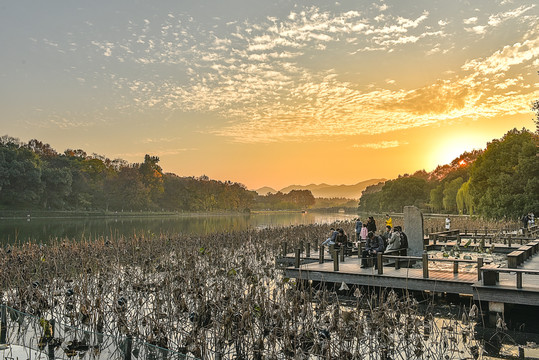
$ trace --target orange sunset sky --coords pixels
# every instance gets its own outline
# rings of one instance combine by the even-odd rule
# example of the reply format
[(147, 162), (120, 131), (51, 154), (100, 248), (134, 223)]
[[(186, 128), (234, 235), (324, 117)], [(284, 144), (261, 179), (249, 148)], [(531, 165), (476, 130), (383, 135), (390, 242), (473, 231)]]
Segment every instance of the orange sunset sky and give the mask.
[(423, 169), (429, 171), (468, 150), (484, 148), (488, 142), (515, 127), (534, 129), (531, 101), (539, 98), (539, 7), (534, 1), (500, 0), (468, 1), (288, 1), (284, 0), (132, 1), (20, 1), (0, 1), (0, 136), (7, 134), (25, 142), (36, 137), (60, 152), (70, 148), (140, 163), (146, 154), (159, 156), (162, 170), (184, 176), (206, 175), (213, 179), (240, 182), (252, 189), (268, 186), (278, 189), (291, 184), (351, 184), (371, 178), (389, 178)]

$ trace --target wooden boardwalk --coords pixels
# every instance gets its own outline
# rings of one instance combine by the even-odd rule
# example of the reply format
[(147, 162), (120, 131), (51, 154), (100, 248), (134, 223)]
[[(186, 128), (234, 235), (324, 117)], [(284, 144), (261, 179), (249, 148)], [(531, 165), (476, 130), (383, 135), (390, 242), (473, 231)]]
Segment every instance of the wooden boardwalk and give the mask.
[(418, 291), (424, 291), (426, 290), (440, 292), (458, 293), (472, 295), (472, 290), (471, 286), (477, 281), (477, 272), (460, 272), (456, 275), (451, 271), (446, 271), (430, 270), (428, 279), (423, 278), (423, 269), (403, 268), (396, 270), (392, 267), (384, 266), (384, 274), (380, 275), (374, 267), (364, 269), (360, 267), (361, 263), (361, 259), (348, 257), (345, 261), (339, 264), (339, 271), (335, 273), (333, 262), (315, 263), (303, 264), (299, 268), (289, 267), (285, 268), (285, 275), (286, 277), (317, 281), (322, 282), (351, 284), (365, 286), (397, 288)]
[[(517, 304), (524, 305), (539, 306), (539, 275), (526, 274), (522, 274), (522, 278), (523, 288), (516, 288), (516, 275), (509, 273), (499, 273), (499, 282), (495, 285), (486, 286), (479, 282), (473, 284), (474, 296), (474, 300)], [(536, 255), (528, 260), (521, 266), (517, 269), (534, 270), (539, 270), (539, 255)]]
[[(484, 285), (478, 274), (476, 266), (461, 266), (457, 273), (451, 270), (438, 270), (429, 265), (428, 277), (424, 277), (423, 268), (404, 268), (396, 269), (392, 266), (384, 266), (382, 275), (373, 267), (364, 269), (360, 267), (362, 261), (356, 256), (346, 257), (344, 262), (339, 262), (339, 271), (334, 271), (334, 264), (328, 253), (323, 264), (318, 263), (318, 252), (311, 252), (309, 258), (302, 257), (300, 268), (294, 267), (294, 258), (288, 257), (288, 265), (283, 269), (286, 277), (319, 282), (365, 286), (400, 289), (414, 291), (427, 291), (471, 296), (478, 301), (498, 302), (508, 304), (514, 304), (539, 306), (539, 275), (522, 273), (522, 288), (517, 288), (517, 277), (514, 271), (512, 273), (498, 272), (499, 280), (495, 285)], [(518, 269), (535, 271), (539, 273), (539, 254), (535, 255), (522, 264)], [(501, 253), (507, 253), (508, 246), (500, 244), (499, 248)], [(516, 243), (508, 249), (517, 249)], [(502, 268), (504, 272), (512, 269)], [(452, 246), (448, 242), (445, 247)]]

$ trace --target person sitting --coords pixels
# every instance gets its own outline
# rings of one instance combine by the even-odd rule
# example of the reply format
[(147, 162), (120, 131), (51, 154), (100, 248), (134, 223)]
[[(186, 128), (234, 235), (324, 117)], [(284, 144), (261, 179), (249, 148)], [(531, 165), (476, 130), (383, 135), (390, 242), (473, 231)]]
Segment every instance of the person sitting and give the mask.
[(391, 225), (390, 227), (389, 224), (386, 228), (385, 232), (382, 233), (381, 236), (384, 241), (384, 245), (386, 249), (387, 247), (389, 238), (390, 238), (392, 231)]
[(349, 251), (351, 251), (352, 244), (348, 241), (348, 237), (347, 235), (342, 228), (338, 228), (337, 230), (338, 234), (337, 237), (336, 244), (340, 249), (340, 246), (343, 246), (345, 250), (345, 254), (348, 254)]
[(362, 253), (362, 263), (361, 268), (365, 268), (368, 267), (368, 259), (374, 257), (375, 259), (375, 263), (376, 267), (378, 266), (377, 261), (377, 254), (384, 251), (384, 244), (383, 240), (380, 236), (376, 235), (375, 236), (373, 232), (369, 232), (368, 235), (365, 248)]
[(388, 237), (387, 244), (385, 251), (401, 249), (400, 238), (400, 234), (398, 231), (394, 230), (392, 231), (391, 231)]
[(321, 246), (326, 246), (335, 245), (337, 240), (337, 237), (339, 233), (334, 228), (330, 228), (330, 237), (325, 240), (325, 241), (321, 243)]

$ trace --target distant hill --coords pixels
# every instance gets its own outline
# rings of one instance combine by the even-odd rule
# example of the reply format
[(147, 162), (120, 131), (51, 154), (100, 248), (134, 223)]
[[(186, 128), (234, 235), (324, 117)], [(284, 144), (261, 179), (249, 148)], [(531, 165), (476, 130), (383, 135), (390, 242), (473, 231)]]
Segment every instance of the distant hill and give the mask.
[[(287, 193), (293, 190), (310, 190), (315, 198), (338, 198), (359, 199), (361, 196), (361, 192), (368, 186), (384, 181), (386, 179), (369, 179), (353, 185), (331, 185), (323, 183), (321, 184), (299, 185), (291, 185), (279, 190), (283, 193)], [(261, 195), (265, 195), (269, 192), (276, 193), (274, 189), (268, 187), (264, 187), (255, 191)]]
[(277, 190), (273, 189), (274, 188), (268, 187), (267, 186), (254, 190), (260, 195), (267, 195), (269, 193), (273, 193), (271, 194), (277, 193)]

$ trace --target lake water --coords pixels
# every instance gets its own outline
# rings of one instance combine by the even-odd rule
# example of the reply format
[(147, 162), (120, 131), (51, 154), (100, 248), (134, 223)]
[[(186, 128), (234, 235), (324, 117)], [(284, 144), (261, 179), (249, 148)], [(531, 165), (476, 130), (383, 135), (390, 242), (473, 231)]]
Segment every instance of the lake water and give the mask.
[(270, 212), (272, 213), (256, 213), (245, 215), (188, 215), (144, 217), (96, 217), (74, 218), (40, 218), (18, 219), (0, 219), (0, 244), (23, 242), (47, 242), (51, 239), (92, 239), (103, 236), (136, 236), (166, 233), (203, 234), (215, 232), (238, 231), (250, 228), (280, 227), (294, 225), (305, 225), (317, 223), (330, 223), (336, 221), (351, 220), (357, 216), (351, 214), (329, 213), (330, 214), (314, 213)]

